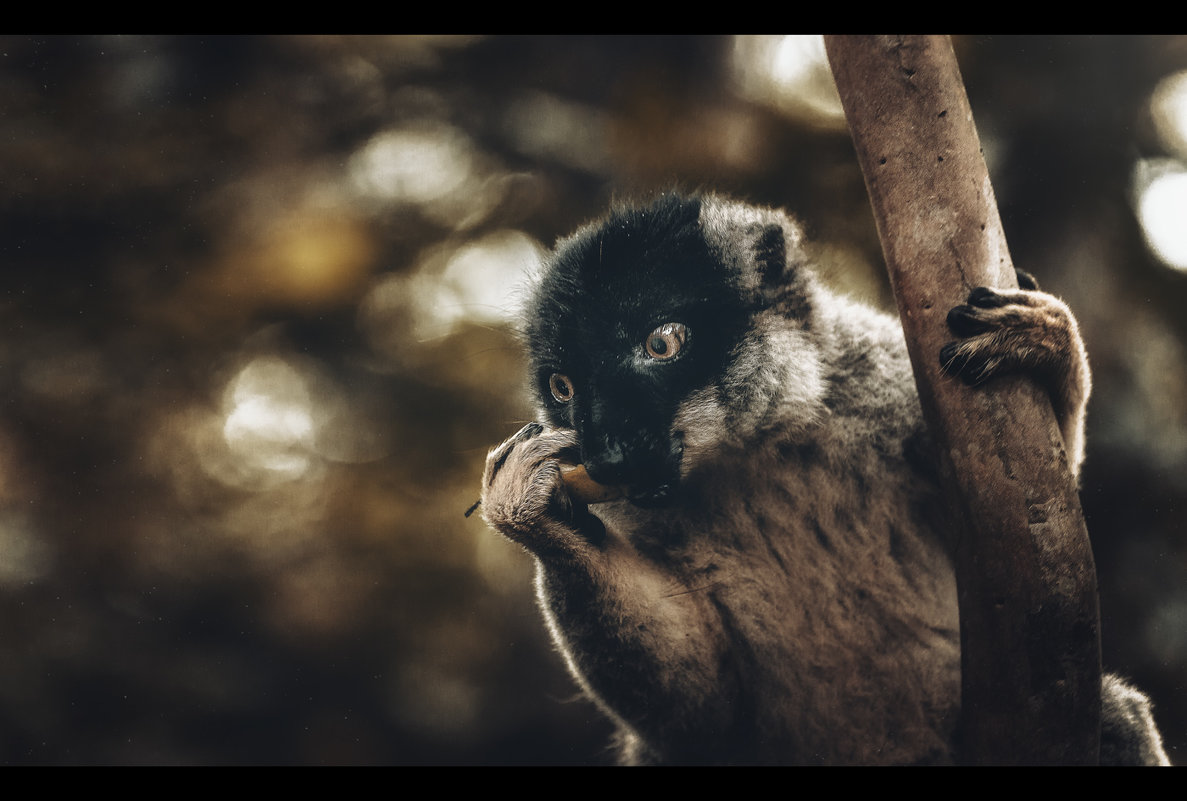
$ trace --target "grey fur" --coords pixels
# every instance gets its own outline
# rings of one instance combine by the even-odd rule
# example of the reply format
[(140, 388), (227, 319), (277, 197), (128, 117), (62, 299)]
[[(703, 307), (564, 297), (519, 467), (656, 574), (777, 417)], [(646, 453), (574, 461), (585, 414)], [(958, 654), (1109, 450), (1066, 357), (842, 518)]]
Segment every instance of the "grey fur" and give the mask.
[[(960, 760), (954, 740), (960, 700), (960, 652), (955, 579), (934, 475), (926, 455), (926, 435), (899, 321), (827, 290), (806, 265), (797, 224), (781, 213), (710, 197), (702, 199), (698, 234), (754, 310), (725, 367), (677, 404), (668, 436), (681, 444), (679, 503), (653, 509), (624, 499), (587, 507), (569, 498), (559, 477), (558, 460), (572, 461), (585, 443), (542, 400), (541, 417), (552, 426), (530, 426), (491, 452), (483, 482), (482, 513), (490, 525), (525, 548), (537, 558), (539, 602), (555, 642), (582, 689), (618, 724), (625, 762), (788, 764), (942, 764)], [(1104, 760), (1121, 763), (1167, 764), (1146, 697), (1111, 676), (1105, 682)], [(1037, 308), (1075, 343), (1061, 360), (1053, 386), (1073, 401), (1056, 405), (1078, 470), (1088, 371), (1070, 313), (1049, 295), (1024, 291), (1006, 309)], [(969, 350), (952, 362), (957, 373), (971, 355), (1001, 354), (1000, 337)], [(971, 307), (978, 335), (1001, 323), (998, 312)], [(597, 235), (596, 226), (558, 245), (558, 260), (584, 236)], [(1030, 369), (1026, 362), (1001, 369)]]

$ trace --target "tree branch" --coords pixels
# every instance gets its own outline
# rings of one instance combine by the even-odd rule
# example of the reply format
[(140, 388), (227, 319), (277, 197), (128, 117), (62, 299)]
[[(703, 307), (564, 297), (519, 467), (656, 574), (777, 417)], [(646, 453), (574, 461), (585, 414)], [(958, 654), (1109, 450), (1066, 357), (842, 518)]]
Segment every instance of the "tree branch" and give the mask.
[(1068, 470), (1060, 434), (1046, 394), (1024, 378), (1002, 378), (975, 390), (941, 373), (938, 353), (951, 337), (945, 315), (977, 286), (1016, 287), (1016, 280), (961, 76), (947, 36), (828, 36), (826, 46), (867, 185), (906, 336), (925, 417), (936, 441), (952, 505), (963, 526), (956, 543), (962, 646), (962, 759), (979, 764), (1095, 764), (1099, 758), (1100, 675), (1099, 622), (1095, 569), (1076, 488)]

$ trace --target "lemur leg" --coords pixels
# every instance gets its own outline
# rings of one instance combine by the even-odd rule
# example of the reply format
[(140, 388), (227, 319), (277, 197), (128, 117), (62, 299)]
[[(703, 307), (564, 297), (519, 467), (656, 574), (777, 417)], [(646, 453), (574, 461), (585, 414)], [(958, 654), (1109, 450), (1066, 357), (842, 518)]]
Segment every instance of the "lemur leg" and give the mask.
[(1084, 421), (1091, 380), (1086, 354), (1075, 319), (1066, 305), (1054, 296), (1037, 290), (1037, 286), (1027, 274), (1019, 272), (1020, 290), (997, 290), (981, 286), (970, 293), (967, 303), (953, 308), (946, 317), (949, 327), (960, 339), (945, 345), (939, 354), (943, 370), (976, 387), (997, 375), (1019, 373), (1030, 375), (1047, 388), (1060, 426), (1073, 475), (1078, 475), (1084, 452)]

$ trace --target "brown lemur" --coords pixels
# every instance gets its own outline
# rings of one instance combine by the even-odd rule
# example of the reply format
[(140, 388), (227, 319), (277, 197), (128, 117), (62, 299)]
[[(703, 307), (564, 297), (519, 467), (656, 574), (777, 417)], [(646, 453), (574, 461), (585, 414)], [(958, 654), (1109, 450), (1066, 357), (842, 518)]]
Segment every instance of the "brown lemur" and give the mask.
[[(552, 635), (577, 682), (617, 725), (624, 763), (910, 764), (959, 762), (955, 733), (960, 701), (960, 652), (955, 575), (934, 466), (899, 320), (826, 289), (807, 262), (798, 226), (788, 215), (711, 196), (664, 194), (647, 206), (619, 208), (558, 243), (533, 285), (525, 308), (525, 339), (541, 422), (528, 425), (489, 453), (480, 503), (485, 521), (536, 557), (539, 602)], [(956, 340), (939, 354), (951, 374), (975, 384), (1008, 370), (1032, 374), (1049, 386), (1073, 471), (1080, 468), (1089, 371), (1074, 319), (1063, 303), (1043, 292), (979, 289), (948, 315)], [(1167, 764), (1146, 697), (1114, 676), (1105, 676), (1102, 762)], [(622, 497), (590, 504), (569, 493), (560, 471), (567, 464), (583, 464), (593, 482), (618, 489)]]

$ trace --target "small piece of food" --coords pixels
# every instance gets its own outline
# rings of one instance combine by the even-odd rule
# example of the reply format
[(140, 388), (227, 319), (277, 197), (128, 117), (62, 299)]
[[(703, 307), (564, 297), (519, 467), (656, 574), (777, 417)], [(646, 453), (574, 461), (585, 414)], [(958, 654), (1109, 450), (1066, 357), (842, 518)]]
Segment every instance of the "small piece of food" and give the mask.
[(571, 496), (576, 500), (586, 504), (592, 504), (617, 499), (624, 495), (623, 488), (599, 484), (591, 478), (583, 465), (560, 464), (561, 478)]

